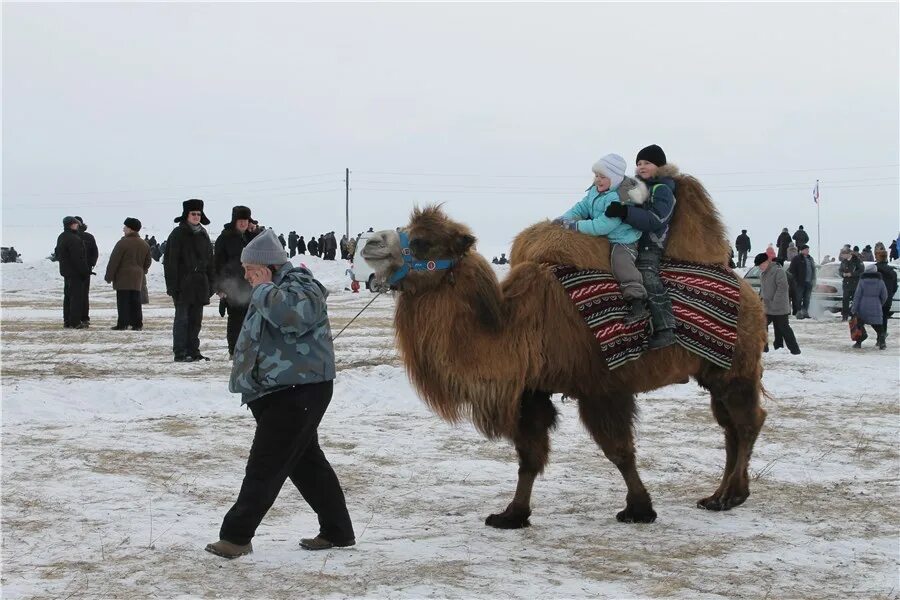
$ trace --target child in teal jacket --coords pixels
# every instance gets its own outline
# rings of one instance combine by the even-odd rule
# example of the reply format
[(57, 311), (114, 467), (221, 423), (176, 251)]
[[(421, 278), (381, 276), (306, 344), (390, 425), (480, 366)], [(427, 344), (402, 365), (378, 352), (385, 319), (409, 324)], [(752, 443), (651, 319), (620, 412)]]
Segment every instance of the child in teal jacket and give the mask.
[(624, 180), (626, 164), (624, 158), (616, 154), (608, 154), (596, 162), (592, 168), (595, 175), (594, 184), (588, 189), (585, 197), (562, 216), (554, 221), (566, 228), (593, 236), (606, 236), (609, 240), (611, 248), (610, 264), (612, 272), (619, 284), (624, 298), (631, 306), (631, 312), (626, 319), (627, 324), (636, 322), (646, 317), (648, 313), (645, 307), (646, 292), (641, 274), (635, 265), (637, 254), (637, 243), (643, 233), (619, 218), (606, 216), (605, 212), (610, 203), (620, 201), (619, 189)]

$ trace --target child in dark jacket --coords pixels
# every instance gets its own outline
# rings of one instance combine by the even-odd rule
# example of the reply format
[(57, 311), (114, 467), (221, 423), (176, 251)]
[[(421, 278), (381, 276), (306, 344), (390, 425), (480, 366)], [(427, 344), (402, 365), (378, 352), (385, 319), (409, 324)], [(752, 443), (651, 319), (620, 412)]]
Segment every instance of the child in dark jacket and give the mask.
[(608, 206), (605, 213), (609, 217), (617, 217), (643, 233), (638, 242), (638, 254), (636, 265), (642, 274), (644, 286), (647, 292), (653, 330), (653, 336), (648, 344), (651, 349), (669, 346), (675, 342), (675, 322), (670, 300), (659, 276), (659, 267), (667, 242), (670, 224), (676, 204), (674, 176), (679, 173), (675, 165), (667, 165), (665, 153), (658, 145), (652, 145), (642, 149), (636, 156), (636, 175), (650, 190), (649, 200), (639, 205), (627, 205), (615, 202)]

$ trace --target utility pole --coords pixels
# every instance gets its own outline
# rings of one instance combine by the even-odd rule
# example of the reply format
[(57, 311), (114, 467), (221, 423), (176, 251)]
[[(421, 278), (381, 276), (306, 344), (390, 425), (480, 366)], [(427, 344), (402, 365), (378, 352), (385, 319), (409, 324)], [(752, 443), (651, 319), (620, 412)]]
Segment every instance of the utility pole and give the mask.
[(349, 180), (350, 172), (348, 167), (345, 171), (345, 233), (349, 241)]

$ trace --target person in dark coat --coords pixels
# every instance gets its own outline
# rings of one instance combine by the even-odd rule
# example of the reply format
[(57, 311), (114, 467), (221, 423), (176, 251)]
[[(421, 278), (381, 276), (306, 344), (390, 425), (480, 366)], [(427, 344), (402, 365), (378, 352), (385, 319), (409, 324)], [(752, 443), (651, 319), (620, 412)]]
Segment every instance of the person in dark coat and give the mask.
[(863, 331), (863, 338), (854, 344), (853, 348), (861, 348), (861, 344), (868, 336), (865, 332), (865, 324), (870, 324), (877, 334), (877, 347), (882, 350), (886, 348), (885, 339), (885, 331), (882, 325), (883, 319), (883, 306), (887, 301), (889, 295), (881, 274), (873, 263), (865, 267), (865, 271), (861, 277), (855, 293), (852, 308), (852, 314), (856, 316)]
[(889, 260), (897, 260), (900, 255), (898, 252), (898, 240), (893, 240), (889, 246)]
[(787, 227), (785, 227), (779, 235), (776, 241), (777, 251), (777, 257), (776, 259), (782, 266), (787, 258), (787, 251), (791, 241), (791, 236)]
[(277, 237), (283, 248), (287, 247), (286, 246), (286, 241), (283, 235), (284, 234), (279, 234)]
[(860, 278), (864, 271), (864, 266), (857, 252), (852, 251), (849, 245), (845, 245), (839, 255), (840, 264), (839, 269), (839, 273), (842, 279), (842, 320), (847, 321), (851, 313), (850, 306), (851, 300), (854, 296)]
[(792, 238), (796, 244), (798, 248), (802, 245), (808, 245), (809, 237), (807, 233), (804, 229), (804, 225), (800, 225), (793, 235)]
[(59, 266), (60, 275), (64, 277), (64, 303), (63, 310), (64, 328), (84, 329), (89, 326), (84, 320), (84, 308), (85, 295), (91, 271), (84, 240), (79, 231), (80, 223), (75, 217), (68, 216), (63, 219), (64, 230), (58, 237), (55, 252)]
[(636, 156), (636, 173), (639, 179), (645, 183), (651, 195), (642, 205), (628, 205), (618, 202), (611, 202), (604, 211), (606, 217), (616, 217), (643, 233), (638, 241), (638, 255), (635, 264), (642, 276), (652, 323), (653, 333), (648, 343), (650, 350), (675, 344), (675, 320), (670, 299), (659, 275), (660, 265), (668, 239), (670, 224), (676, 208), (676, 186), (674, 177), (680, 174), (676, 166), (667, 164), (666, 156), (662, 148), (654, 144), (641, 149)]
[(875, 258), (870, 245), (866, 245), (860, 253), (860, 259), (865, 262), (874, 262)]
[(884, 250), (879, 250), (875, 252), (876, 266), (877, 271), (882, 275), (882, 279), (885, 284), (888, 294), (886, 302), (883, 305), (883, 336), (886, 340), (888, 322), (892, 314), (891, 310), (893, 298), (897, 291), (898, 287), (897, 271), (887, 263), (888, 253)]
[(302, 255), (306, 254), (307, 247), (303, 236), (301, 234), (297, 242), (297, 253)]
[(809, 247), (804, 245), (799, 248), (800, 252), (790, 263), (789, 269), (794, 279), (798, 297), (800, 301), (801, 305), (797, 315), (797, 319), (806, 319), (810, 318), (809, 309), (811, 294), (816, 282), (816, 269), (814, 260), (809, 255)]
[(290, 252), (289, 255), (291, 258), (295, 256), (297, 248), (297, 244), (298, 238), (296, 231), (290, 231), (287, 239), (288, 241), (288, 248)]
[[(766, 253), (759, 253), (754, 260), (754, 264), (760, 268), (760, 295), (763, 301), (767, 324), (773, 324), (775, 337), (773, 347), (778, 350), (785, 344), (792, 354), (796, 355), (801, 353), (800, 349), (789, 323), (789, 316), (791, 309), (789, 298), (788, 280), (784, 270), (777, 262), (771, 261)], [(768, 351), (767, 343), (764, 351)]]
[(140, 238), (141, 221), (130, 217), (125, 219), (123, 226), (123, 237), (116, 243), (110, 256), (105, 275), (105, 281), (112, 284), (116, 292), (118, 320), (112, 330), (125, 330), (130, 326), (134, 331), (142, 330), (142, 291), (145, 285), (145, 276), (152, 263), (149, 244)]
[(321, 233), (317, 241), (318, 242), (317, 246), (318, 252), (317, 256), (318, 256), (324, 259), (326, 258), (326, 254), (325, 235)]
[[(89, 266), (91, 271), (90, 275), (96, 275), (93, 271), (98, 261), (99, 255), (98, 247), (95, 239), (93, 235), (87, 232), (88, 227), (80, 216), (73, 217), (79, 222), (79, 232), (84, 241), (86, 254)], [(89, 300), (90, 278), (89, 276), (83, 291), (84, 298), (83, 303), (84, 307), (83, 316), (83, 322), (89, 325), (90, 321), (90, 304)]]
[(354, 546), (355, 534), (340, 482), (319, 444), (317, 431), (332, 398), (335, 369), (334, 352), (326, 302), (328, 292), (307, 268), (292, 266), (273, 232), (262, 232), (244, 248), (241, 258), (249, 283), (253, 286), (249, 310), (241, 329), (229, 382), (229, 391), (241, 394), (242, 404), (247, 404), (257, 424), (245, 469), (245, 475), (237, 499), (223, 519), (218, 541), (206, 545), (205, 551), (231, 559), (253, 552), (252, 538), (289, 478), (316, 515), (320, 529), (315, 537), (300, 539), (300, 547), (312, 551)]
[(242, 323), (246, 315), (252, 288), (245, 278), (245, 272), (241, 262), (241, 253), (246, 245), (256, 236), (255, 232), (250, 232), (251, 209), (245, 206), (235, 206), (232, 210), (231, 222), (225, 225), (215, 244), (214, 258), (215, 270), (215, 290), (223, 302), (228, 316), (226, 333), (229, 355), (233, 357), (236, 343)]
[(735, 246), (738, 252), (738, 256), (737, 267), (742, 268), (746, 266), (747, 255), (751, 249), (751, 242), (746, 229), (744, 229), (736, 239)]
[(319, 245), (315, 236), (311, 236), (311, 238), (307, 245), (307, 247), (311, 256), (318, 256), (319, 249)]
[(172, 297), (175, 305), (175, 316), (173, 324), (173, 350), (176, 362), (189, 362), (208, 359), (201, 354), (199, 348), (199, 334), (202, 324), (203, 306), (208, 304), (213, 291), (214, 271), (213, 247), (206, 229), (202, 226), (211, 223), (203, 211), (203, 200), (191, 199), (183, 202), (183, 214), (173, 220), (178, 224), (169, 235), (163, 260), (167, 294)]

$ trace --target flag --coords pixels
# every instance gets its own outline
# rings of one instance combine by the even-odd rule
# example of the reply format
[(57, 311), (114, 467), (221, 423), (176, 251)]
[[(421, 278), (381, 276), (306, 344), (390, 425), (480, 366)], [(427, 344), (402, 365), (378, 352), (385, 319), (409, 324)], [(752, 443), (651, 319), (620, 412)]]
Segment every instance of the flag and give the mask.
[(817, 179), (817, 181), (813, 191), (813, 195), (814, 203), (818, 205), (819, 193), (819, 184)]

